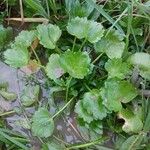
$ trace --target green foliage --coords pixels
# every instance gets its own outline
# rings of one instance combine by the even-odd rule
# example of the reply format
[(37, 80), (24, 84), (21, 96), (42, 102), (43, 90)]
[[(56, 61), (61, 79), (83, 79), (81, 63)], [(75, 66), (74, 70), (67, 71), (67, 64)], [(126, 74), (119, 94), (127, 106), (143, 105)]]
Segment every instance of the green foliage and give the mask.
[(50, 115), (50, 114), (46, 108), (39, 108), (38, 111), (37, 110), (33, 116), (32, 121), (32, 126), (31, 126), (33, 134), (36, 136), (40, 137), (44, 137), (46, 138), (52, 135), (54, 128), (54, 122)]
[(137, 91), (134, 86), (127, 81), (123, 81), (116, 79), (118, 78), (113, 78), (111, 79), (107, 79), (109, 80), (105, 81), (105, 86), (102, 88), (101, 95), (104, 102), (104, 104), (110, 111), (114, 110), (112, 111), (120, 111), (122, 108), (122, 104), (120, 103), (127, 103), (134, 99), (137, 95), (138, 94)]
[(131, 150), (138, 149), (141, 145), (141, 143), (144, 137), (144, 136), (140, 134), (138, 135), (133, 135), (126, 139), (123, 143), (120, 148), (120, 150)]
[[(21, 72), (27, 73), (24, 78), (26, 84), (24, 89), (18, 99), (14, 93), (8, 91), (8, 86), (4, 84), (0, 84), (0, 115), (1, 119), (0, 124), (6, 130), (3, 119), (7, 121), (7, 115), (14, 114), (11, 117), (19, 113), (19, 120), (9, 123), (9, 125), (14, 125), (29, 132), (42, 142), (41, 149), (45, 150), (54, 149), (52, 150), (64, 149), (108, 149), (98, 145), (103, 141), (103, 136), (108, 135), (112, 142), (113, 132), (117, 138), (113, 140), (119, 142), (115, 149), (129, 150), (136, 149), (144, 149), (148, 148), (149, 139), (146, 136), (150, 129), (149, 96), (150, 65), (149, 44), (149, 29), (148, 24), (149, 20), (147, 3), (138, 1), (119, 2), (115, 1), (77, 0), (66, 0), (61, 2), (53, 0), (25, 0), (23, 7), (25, 17), (38, 16), (45, 16), (52, 24), (44, 22), (36, 27), (36, 24), (31, 24), (32, 30), (21, 31), (15, 39), (13, 43), (7, 43), (11, 29), (0, 26), (0, 49), (4, 49), (7, 45), (7, 49), (4, 53), (5, 62), (9, 65), (16, 68), (21, 68)], [(63, 114), (68, 116), (71, 112), (72, 121), (68, 120), (69, 126), (69, 130), (67, 127), (67, 132), (73, 129), (76, 133), (85, 143), (83, 144), (68, 146), (66, 142), (67, 148), (64, 147), (61, 141), (67, 142), (55, 133), (51, 139), (55, 127), (54, 122), (57, 126), (58, 116), (65, 122), (67, 117), (62, 118)], [(0, 133), (0, 146), (3, 141), (8, 149), (19, 149), (17, 148), (27, 149), (20, 141), (29, 146), (29, 149), (36, 149), (37, 144), (32, 142), (32, 137), (29, 138), (20, 136), (12, 135), (9, 130), (7, 134)], [(18, 101), (22, 104), (18, 109), (13, 107)], [(54, 138), (61, 143), (55, 143)], [(40, 22), (46, 19), (39, 18)], [(11, 5), (13, 12), (15, 6)], [(17, 100), (11, 102), (5, 100)], [(19, 1), (15, 7), (18, 8)], [(11, 13), (10, 16), (15, 17)], [(3, 72), (0, 76), (3, 76)], [(96, 137), (102, 137), (101, 139)]]
[(117, 58), (119, 59), (113, 58), (115, 59), (108, 60), (105, 65), (105, 68), (108, 73), (108, 78), (114, 78), (116, 77), (120, 79), (124, 79), (126, 76), (126, 75), (130, 73), (130, 67), (128, 63), (124, 62), (122, 62), (122, 59)]
[[(79, 0), (65, 0), (66, 7), (67, 13), (68, 13), (70, 18), (73, 18), (78, 16), (79, 17), (87, 17), (91, 15), (93, 15), (94, 9), (94, 7), (88, 3), (84, 2), (81, 4)], [(92, 0), (95, 2), (96, 2), (96, 0)]]
[(5, 28), (1, 25), (0, 26), (0, 50), (9, 42), (12, 37), (12, 28), (11, 27)]
[(24, 106), (29, 106), (38, 101), (39, 91), (40, 90), (39, 85), (33, 86), (27, 85), (29, 86), (26, 86), (22, 93), (21, 97), (21, 101)]
[(91, 60), (87, 52), (73, 52), (69, 50), (67, 51), (63, 54), (61, 55), (60, 59), (60, 63), (65, 72), (68, 72), (70, 76), (74, 77), (75, 78), (83, 79), (84, 77), (90, 73), (92, 65), (90, 64)]
[(16, 46), (18, 47), (13, 47), (10, 49), (8, 49), (4, 52), (5, 62), (6, 63), (13, 67), (18, 68), (18, 67), (22, 67), (28, 64), (29, 58), (29, 54), (27, 48), (23, 46)]
[(17, 95), (15, 93), (6, 91), (4, 90), (0, 90), (0, 95), (6, 99), (7, 100), (12, 101), (17, 99)]
[(39, 39), (41, 44), (46, 48), (51, 49), (55, 49), (56, 45), (56, 43), (60, 37), (61, 35), (61, 31), (59, 27), (55, 25), (49, 24), (47, 25), (38, 25), (37, 28), (37, 35)]
[(61, 66), (60, 61), (60, 56), (57, 54), (52, 54), (49, 58), (49, 62), (47, 63), (46, 68), (47, 76), (51, 79), (55, 80), (60, 77), (65, 73)]
[(27, 47), (31, 46), (32, 42), (35, 40), (36, 36), (35, 31), (21, 31), (17, 37), (15, 39), (14, 45), (17, 46), (21, 46), (24, 45), (22, 46)]
[(37, 13), (39, 13), (37, 14), (47, 18), (49, 17), (47, 13), (41, 3), (40, 0), (26, 0), (25, 3)]
[(70, 19), (72, 20), (68, 23), (67, 30), (70, 34), (75, 36), (80, 39), (86, 38), (85, 39), (92, 43), (95, 43), (99, 41), (103, 35), (104, 29), (103, 31), (103, 26), (101, 24), (91, 20), (87, 20), (87, 18), (86, 17), (82, 18), (77, 17), (73, 19)]
[(132, 65), (139, 68), (140, 72), (140, 74), (142, 77), (147, 79), (150, 80), (150, 55), (146, 53), (142, 52), (137, 52), (139, 53), (136, 53), (130, 56), (128, 60)]
[(101, 99), (99, 90), (93, 90), (90, 92), (88, 92), (84, 94), (83, 99), (79, 101), (76, 105), (76, 109), (75, 110), (76, 112), (79, 116), (81, 118), (86, 122), (91, 123), (91, 121), (96, 120), (101, 120), (106, 117), (107, 113), (107, 109), (105, 107), (102, 103), (102, 99)]
[(95, 48), (96, 52), (102, 52), (106, 53), (106, 54), (110, 59), (115, 58), (121, 58), (123, 54), (125, 46), (125, 43), (123, 41), (123, 36), (116, 30), (111, 30), (107, 35), (107, 31), (106, 34), (106, 35), (99, 41), (95, 44)]
[(131, 111), (127, 109), (122, 109), (119, 113), (119, 117), (125, 120), (125, 122), (122, 128), (122, 130), (128, 133), (132, 132), (135, 133), (139, 133), (139, 131), (141, 131), (143, 127), (143, 125), (142, 121), (139, 116), (139, 114), (135, 114)]

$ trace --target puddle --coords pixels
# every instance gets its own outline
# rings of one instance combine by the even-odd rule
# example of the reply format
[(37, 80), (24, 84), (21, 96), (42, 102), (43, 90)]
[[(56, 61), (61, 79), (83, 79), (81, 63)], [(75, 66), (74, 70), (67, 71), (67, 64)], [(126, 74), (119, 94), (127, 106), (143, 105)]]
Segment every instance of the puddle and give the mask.
[[(22, 71), (18, 71), (17, 69), (12, 68), (1, 62), (0, 63), (0, 83), (4, 82), (8, 82), (9, 84), (9, 86), (8, 91), (13, 92), (14, 92), (18, 95), (18, 99), (15, 101), (11, 103), (13, 109), (14, 108), (22, 108), (19, 100), (21, 91), (22, 91), (24, 86), (28, 84), (29, 81), (26, 81), (25, 79), (25, 75)], [(67, 143), (72, 144), (76, 143), (81, 142), (83, 141), (81, 136), (77, 129), (76, 130), (75, 115), (73, 114), (69, 116), (61, 116), (55, 121), (56, 127), (54, 134), (54, 136), (55, 136)], [(29, 129), (24, 129), (28, 127), (28, 123), (23, 121), (27, 119), (25, 118), (30, 118), (35, 111), (35, 107), (29, 107), (23, 110), (25, 111), (20, 115), (15, 114), (7, 116), (7, 118), (5, 115), (5, 119), (8, 127), (12, 130), (17, 132), (22, 135), (26, 136), (31, 139), (35, 138), (33, 137), (31, 137), (31, 133)], [(50, 89), (48, 89), (48, 90), (43, 87), (41, 89), (42, 93), (40, 97), (40, 101), (41, 103), (45, 103), (49, 99)], [(41, 85), (45, 82), (45, 78), (43, 74), (39, 71), (35, 77)], [(54, 114), (54, 113), (56, 110), (57, 109), (53, 107), (49, 110)], [(24, 123), (25, 128), (24, 128), (18, 124), (20, 123), (21, 125), (21, 121), (23, 125)]]

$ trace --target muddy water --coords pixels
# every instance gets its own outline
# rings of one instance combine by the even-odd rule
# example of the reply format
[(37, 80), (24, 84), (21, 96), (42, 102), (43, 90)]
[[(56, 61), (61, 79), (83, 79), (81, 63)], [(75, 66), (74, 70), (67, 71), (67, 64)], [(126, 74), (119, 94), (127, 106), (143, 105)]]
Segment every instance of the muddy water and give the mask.
[[(22, 110), (22, 106), (20, 100), (20, 94), (23, 88), (27, 83), (25, 79), (24, 81), (25, 75), (22, 71), (12, 68), (5, 64), (1, 62), (0, 63), (0, 83), (4, 82), (8, 82), (9, 86), (9, 87), (8, 91), (13, 92), (14, 92), (17, 94), (18, 98), (16, 101), (12, 102), (11, 103), (12, 109), (16, 108), (19, 109), (21, 108)], [(54, 136), (57, 138), (62, 140), (67, 143), (71, 144), (81, 142), (83, 142), (80, 134), (76, 128), (75, 117), (73, 113), (72, 115), (68, 116), (62, 116), (58, 119), (55, 122), (56, 126)], [(26, 118), (31, 118), (32, 114), (34, 114), (35, 110), (35, 108), (33, 107), (29, 107), (25, 109), (22, 111), (24, 112), (19, 115), (16, 113), (6, 116), (2, 117), (6, 120), (7, 125), (10, 129), (30, 138), (32, 138), (32, 135), (30, 131), (29, 120)], [(39, 101), (45, 101), (49, 99), (50, 88), (49, 90), (42, 88), (42, 95)], [(37, 81), (38, 79), (40, 83), (44, 82), (44, 79), (40, 72), (36, 74), (38, 74)], [(51, 112), (55, 113), (55, 111), (56, 109), (52, 107), (50, 111)]]

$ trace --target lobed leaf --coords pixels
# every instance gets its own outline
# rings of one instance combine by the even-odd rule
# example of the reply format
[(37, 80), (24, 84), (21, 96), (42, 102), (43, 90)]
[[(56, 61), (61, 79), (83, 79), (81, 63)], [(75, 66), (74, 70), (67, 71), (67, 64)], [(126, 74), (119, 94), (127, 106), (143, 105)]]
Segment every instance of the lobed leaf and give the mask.
[(90, 65), (91, 60), (87, 52), (74, 52), (67, 50), (69, 51), (67, 51), (63, 54), (60, 56), (60, 62), (61, 66), (65, 72), (68, 72), (70, 76), (74, 77), (75, 78), (83, 79), (84, 77), (90, 73), (91, 67), (91, 63)]
[(14, 47), (10, 49), (7, 49), (4, 53), (5, 63), (6, 63), (11, 66), (17, 68), (22, 67), (28, 64), (29, 58), (29, 54), (27, 48), (23, 46), (16, 46), (18, 47)]
[(14, 45), (17, 46), (22, 46), (27, 47), (31, 46), (32, 42), (35, 40), (36, 36), (35, 31), (21, 31), (17, 37), (16, 36)]
[(132, 133), (137, 133), (142, 130), (143, 126), (142, 120), (140, 118), (138, 114), (135, 114), (131, 111), (127, 109), (122, 109), (119, 113), (119, 117), (125, 120), (125, 122), (122, 128), (122, 130), (126, 132), (127, 133), (134, 132)]
[(140, 75), (144, 78), (150, 80), (150, 55), (146, 53), (142, 52), (138, 52), (130, 56), (128, 60), (133, 66), (137, 66), (138, 67), (140, 71)]
[(83, 99), (79, 101), (76, 105), (76, 109), (75, 110), (79, 117), (82, 118), (83, 118), (84, 121), (89, 123), (94, 120), (101, 120), (107, 116), (107, 110), (103, 104), (102, 105), (102, 100), (99, 93), (100, 93), (99, 90), (93, 90), (90, 92), (86, 92), (83, 97)]
[(61, 66), (60, 63), (60, 56), (57, 54), (53, 54), (49, 57), (49, 61), (46, 66), (46, 71), (49, 78), (55, 80), (63, 75), (65, 72)]
[(113, 58), (111, 61), (110, 59), (106, 62), (105, 67), (106, 71), (107, 69), (108, 74), (108, 78), (114, 78), (116, 77), (120, 79), (124, 79), (126, 76), (126, 75), (130, 73), (130, 67), (126, 62), (122, 62), (122, 59), (118, 58)]
[(41, 44), (46, 48), (51, 49), (55, 49), (56, 45), (56, 43), (60, 37), (61, 35), (61, 31), (59, 27), (55, 25), (49, 24), (47, 25), (41, 24), (37, 26), (37, 34), (39, 41), (40, 39), (40, 44)]
[(68, 23), (67, 30), (70, 34), (75, 36), (80, 39), (86, 38), (85, 39), (92, 43), (95, 43), (99, 41), (103, 35), (104, 32), (103, 27), (101, 24), (91, 20), (87, 20), (87, 18), (86, 17), (82, 18), (77, 17), (73, 19)]
[(107, 34), (109, 35), (105, 36), (99, 41), (94, 45), (96, 52), (102, 52), (106, 53), (106, 54), (110, 59), (117, 58), (121, 58), (124, 51), (125, 45), (125, 43), (121, 40), (123, 40), (123, 36), (117, 31), (116, 30), (112, 30)]
[(127, 103), (129, 102), (137, 96), (137, 90), (133, 87), (132, 83), (131, 85), (128, 81), (121, 81), (116, 78), (111, 78), (113, 79), (107, 79), (109, 80), (105, 81), (105, 85), (103, 89), (102, 87), (101, 95), (103, 100), (104, 105), (111, 111), (120, 111), (122, 108), (122, 104), (120, 103)]

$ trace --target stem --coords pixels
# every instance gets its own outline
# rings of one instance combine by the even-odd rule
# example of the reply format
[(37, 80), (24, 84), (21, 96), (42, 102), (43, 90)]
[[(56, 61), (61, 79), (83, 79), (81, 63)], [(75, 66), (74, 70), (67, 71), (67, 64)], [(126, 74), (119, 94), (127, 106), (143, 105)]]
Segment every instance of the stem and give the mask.
[(50, 13), (49, 8), (48, 0), (46, 0), (46, 4), (48, 17), (50, 17)]
[(5, 112), (0, 114), (0, 117), (8, 115), (15, 113), (15, 111), (13, 110), (11, 111)]
[(73, 42), (72, 51), (74, 51), (74, 49), (76, 42), (76, 37), (75, 37)]
[(92, 141), (88, 143), (76, 145), (66, 148), (65, 150), (70, 150), (75, 149), (79, 148), (77, 149), (82, 148), (89, 147), (90, 146), (102, 143), (103, 142), (107, 139), (105, 136), (104, 138), (100, 138), (94, 141)]
[(71, 100), (67, 102), (64, 107), (61, 108), (57, 113), (52, 116), (52, 119), (56, 118), (59, 114), (63, 112), (66, 108), (74, 99), (74, 97), (70, 99)]
[(37, 54), (32, 46), (31, 47), (31, 48), (38, 62), (38, 64), (42, 65), (41, 64), (41, 62)]
[(91, 92), (92, 91), (86, 83), (83, 83), (86, 88)]
[[(132, 18), (133, 18), (132, 13), (133, 12), (133, 2), (131, 1), (131, 4), (130, 4), (129, 0), (128, 0), (128, 26), (127, 26), (127, 34), (126, 35), (125, 55), (126, 55), (126, 53), (128, 52), (128, 45), (129, 45), (129, 37), (131, 33), (131, 24), (132, 24)], [(132, 5), (130, 6), (130, 5)]]
[(84, 41), (83, 41), (79, 50), (80, 52), (86, 42), (88, 40), (84, 39)]
[(20, 5), (20, 10), (22, 22), (24, 21), (24, 16), (23, 9), (22, 0), (19, 1)]
[(69, 87), (72, 79), (71, 75), (70, 78), (67, 84), (66, 91), (66, 103), (68, 101), (68, 97)]
[(97, 60), (105, 53), (101, 53), (97, 58), (93, 60), (92, 64), (95, 64), (93, 63), (97, 62)]

